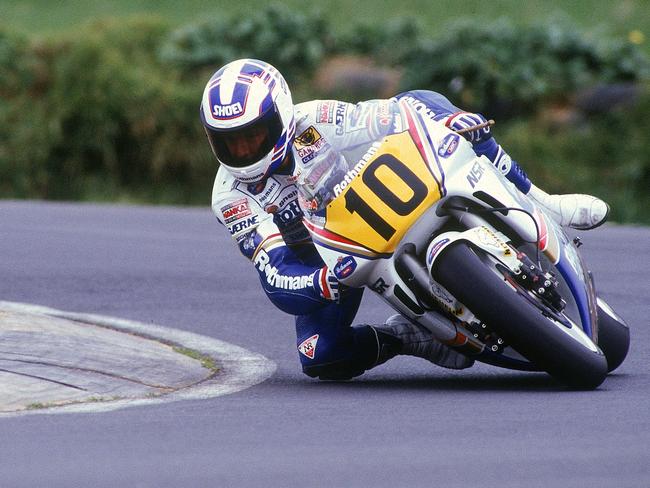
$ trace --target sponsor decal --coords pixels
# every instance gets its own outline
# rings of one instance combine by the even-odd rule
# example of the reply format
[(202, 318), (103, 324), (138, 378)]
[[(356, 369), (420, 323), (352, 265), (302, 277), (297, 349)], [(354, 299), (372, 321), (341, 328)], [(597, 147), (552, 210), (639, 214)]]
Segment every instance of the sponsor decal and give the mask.
[[(304, 163), (308, 163), (310, 161), (316, 156), (316, 152), (309, 152), (303, 157), (301, 157), (301, 161)], [(301, 151), (303, 151), (302, 149)]]
[(355, 177), (359, 175), (361, 171), (373, 157), (379, 148), (381, 144), (379, 142), (375, 142), (368, 150), (357, 164), (350, 170), (346, 174), (343, 180), (335, 185), (334, 188), (335, 197), (338, 197), (347, 187)]
[(250, 184), (247, 188), (248, 192), (255, 196), (257, 200), (261, 203), (268, 200), (271, 200), (280, 189), (281, 185), (278, 181), (273, 178), (269, 178), (264, 181), (257, 184)]
[(377, 110), (377, 120), (380, 125), (387, 126), (390, 124), (392, 117), (391, 118), (390, 107), (389, 102), (385, 102), (379, 103)]
[(294, 142), (295, 146), (299, 149), (307, 147), (312, 146), (323, 138), (314, 126), (310, 126), (297, 137), (296, 137)]
[(334, 113), (335, 103), (332, 101), (321, 101), (317, 106), (316, 123), (326, 123), (331, 124), (334, 120)]
[(270, 264), (270, 258), (267, 252), (263, 249), (261, 249), (255, 258), (254, 264), (260, 272), (263, 272), (266, 278), (266, 283), (272, 287), (288, 290), (298, 290), (313, 287), (313, 274), (300, 276), (289, 276), (280, 274), (278, 269), (274, 266)]
[(266, 182), (262, 181), (263, 182), (258, 182), (249, 184), (247, 187), (248, 192), (252, 194), (252, 195), (256, 195), (262, 192), (266, 186)]
[(297, 189), (293, 189), (287, 194), (283, 196), (280, 200), (278, 204), (279, 207), (284, 207), (286, 203), (297, 198), (298, 194), (298, 193)]
[(479, 181), (483, 175), (485, 170), (481, 164), (477, 160), (466, 177), (468, 182), (473, 189)]
[[(296, 207), (297, 207), (298, 191), (295, 187), (289, 187), (289, 191), (287, 193), (286, 189), (279, 199), (277, 199), (272, 203), (267, 204), (264, 209), (267, 213), (274, 214), (281, 213), (284, 211), (291, 211), (286, 215), (286, 219), (290, 220), (292, 216), (297, 216)], [(288, 208), (284, 207), (289, 204)]]
[(252, 230), (237, 239), (240, 244), (240, 249), (243, 254), (251, 260), (257, 247), (262, 241), (262, 237), (258, 234), (256, 230)]
[(445, 304), (446, 307), (450, 310), (455, 310), (455, 299), (448, 294), (448, 292), (438, 284), (432, 281), (432, 290), (435, 297), (440, 301)]
[(452, 155), (456, 150), (458, 148), (460, 136), (457, 134), (448, 134), (442, 141), (439, 147), (437, 152), (440, 157), (446, 158)]
[(336, 107), (335, 117), (336, 133), (338, 135), (344, 134), (345, 130), (345, 118), (347, 106), (344, 102), (339, 102)]
[(498, 235), (494, 234), (491, 230), (485, 227), (480, 227), (475, 231), (476, 235), (481, 243), (498, 249), (502, 251), (504, 255), (510, 255), (511, 251), (508, 245), (500, 239)]
[(389, 287), (389, 286), (385, 281), (384, 279), (380, 277), (370, 286), (370, 289), (377, 293), (381, 295), (387, 291)]
[(298, 347), (299, 352), (305, 356), (310, 359), (314, 359), (315, 355), (316, 347), (320, 335), (316, 334), (302, 342)]
[(505, 174), (510, 173), (509, 172), (512, 167), (512, 161), (511, 157), (507, 154), (504, 153), (498, 161), (497, 165), (500, 172), (505, 175)]
[(252, 214), (248, 204), (248, 200), (245, 198), (237, 200), (228, 205), (221, 208), (222, 213), (226, 224), (228, 224), (235, 221), (248, 216)]
[(256, 215), (243, 220), (241, 220), (228, 227), (231, 235), (234, 235), (252, 227), (258, 224), (258, 216)]
[(490, 230), (484, 227), (480, 227), (476, 233), (479, 240), (484, 244), (488, 246), (496, 247), (500, 247), (502, 243)]
[(228, 105), (221, 105), (215, 104), (213, 107), (213, 114), (216, 118), (221, 119), (228, 118), (232, 118), (242, 113), (243, 109), (240, 102), (236, 102), (236, 103)]
[(436, 120), (437, 116), (424, 102), (418, 100), (411, 96), (407, 96), (402, 98), (404, 100), (410, 105), (419, 113), (423, 115), (432, 120)]
[(355, 259), (351, 256), (342, 256), (337, 259), (338, 261), (334, 268), (334, 275), (339, 279), (343, 279), (351, 275), (357, 267), (357, 263)]
[(301, 193), (298, 197), (299, 206), (303, 209), (312, 212), (317, 210), (319, 204), (317, 199), (315, 198), (307, 200)]
[(284, 208), (277, 210), (274, 214), (274, 222), (285, 225), (290, 223), (296, 220), (302, 219), (303, 214), (299, 206), (297, 198), (292, 201)]
[(319, 150), (325, 145), (325, 140), (322, 138), (320, 138), (312, 144), (308, 146), (304, 147), (299, 147), (296, 142), (297, 153), (304, 163), (309, 161), (314, 158)]
[(444, 238), (438, 242), (433, 245), (430, 249), (429, 253), (427, 257), (427, 265), (430, 266), (435, 256), (441, 249), (443, 247), (451, 240), (447, 238)]

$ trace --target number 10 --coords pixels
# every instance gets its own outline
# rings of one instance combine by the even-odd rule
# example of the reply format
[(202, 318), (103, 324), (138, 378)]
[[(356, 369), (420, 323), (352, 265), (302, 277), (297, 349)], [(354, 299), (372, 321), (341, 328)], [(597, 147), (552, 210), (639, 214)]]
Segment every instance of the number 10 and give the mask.
[[(369, 164), (362, 175), (362, 180), (367, 187), (392, 210), (398, 215), (407, 216), (417, 208), (427, 197), (428, 189), (424, 182), (409, 168), (402, 162), (389, 154), (383, 154)], [(389, 241), (397, 230), (392, 226), (367, 203), (361, 197), (351, 186), (345, 194), (345, 208), (352, 214), (356, 213), (376, 232), (385, 240)], [(404, 201), (379, 179), (376, 174), (377, 170), (382, 166), (386, 166), (412, 190), (413, 194), (410, 199)]]

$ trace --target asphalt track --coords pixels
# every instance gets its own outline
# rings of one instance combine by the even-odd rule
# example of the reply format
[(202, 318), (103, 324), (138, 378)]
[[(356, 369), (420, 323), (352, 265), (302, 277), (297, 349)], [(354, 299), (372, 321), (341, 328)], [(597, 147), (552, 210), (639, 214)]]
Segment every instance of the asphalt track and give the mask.
[[(650, 487), (650, 336), (648, 318), (650, 311), (650, 229), (612, 225), (580, 235), (600, 292), (632, 328), (632, 347), (626, 362), (595, 392), (566, 391), (546, 375), (512, 372), (481, 365), (462, 372), (446, 371), (414, 358), (397, 358), (354, 381), (343, 383), (319, 383), (300, 374), (290, 318), (272, 308), (260, 290), (250, 264), (240, 257), (207, 209), (153, 208), (61, 204), (0, 201), (0, 300), (29, 303), (85, 314), (97, 314), (168, 327), (227, 341), (269, 358), (278, 368), (266, 382), (226, 396), (139, 406), (105, 412), (26, 415), (0, 418), (0, 487), (281, 487), (328, 486), (637, 487)], [(381, 321), (390, 311), (372, 295), (367, 295), (358, 321)]]

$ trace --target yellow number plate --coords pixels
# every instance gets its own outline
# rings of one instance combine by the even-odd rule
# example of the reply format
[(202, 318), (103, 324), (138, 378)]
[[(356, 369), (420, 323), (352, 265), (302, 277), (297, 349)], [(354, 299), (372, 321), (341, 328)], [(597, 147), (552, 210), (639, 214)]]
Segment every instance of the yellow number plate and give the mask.
[(411, 226), (430, 206), (442, 197), (438, 180), (423, 158), (408, 132), (387, 136), (374, 155), (351, 181), (344, 190), (327, 208), (325, 228), (378, 254), (391, 253)]

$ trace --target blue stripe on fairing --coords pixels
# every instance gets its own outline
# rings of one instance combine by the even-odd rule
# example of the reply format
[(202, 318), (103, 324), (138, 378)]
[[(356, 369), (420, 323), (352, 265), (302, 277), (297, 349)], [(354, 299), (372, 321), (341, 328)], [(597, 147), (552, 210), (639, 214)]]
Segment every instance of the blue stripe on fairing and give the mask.
[(562, 251), (559, 261), (556, 266), (565, 280), (576, 302), (582, 323), (582, 328), (589, 338), (593, 338), (592, 326), (590, 318), (588, 303), (588, 298), (582, 282), (576, 274), (574, 269), (570, 266)]

